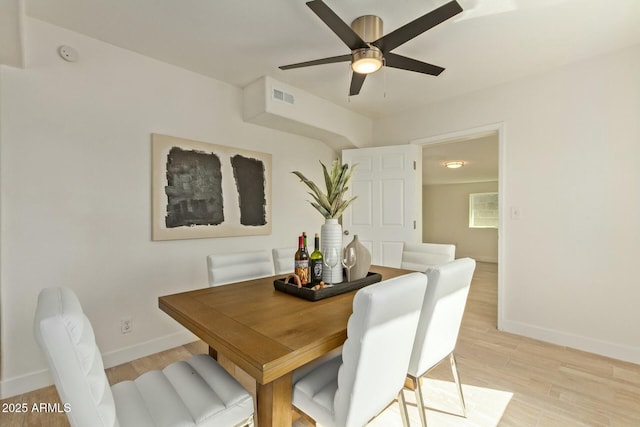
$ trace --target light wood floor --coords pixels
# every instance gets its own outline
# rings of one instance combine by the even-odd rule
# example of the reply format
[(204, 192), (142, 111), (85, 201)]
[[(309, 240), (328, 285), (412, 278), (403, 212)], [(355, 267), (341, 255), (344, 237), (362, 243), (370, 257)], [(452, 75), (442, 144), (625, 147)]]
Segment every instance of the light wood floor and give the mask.
[[(631, 364), (502, 332), (496, 331), (497, 268), (496, 264), (478, 263), (471, 290), (456, 351), (457, 361), (463, 387), (479, 387), (513, 394), (498, 425), (507, 427), (594, 426), (640, 426), (640, 365)], [(207, 346), (200, 341), (107, 369), (107, 374), (111, 383), (134, 378), (151, 369), (160, 369), (173, 361), (187, 359), (193, 354), (207, 352)], [(29, 412), (25, 414), (0, 413), (0, 425), (13, 427), (34, 426), (69, 426), (65, 414), (45, 414)], [(29, 404), (60, 401), (53, 386), (1, 401)], [(447, 362), (430, 373), (429, 378), (452, 381)], [(250, 390), (255, 389), (246, 376), (239, 379)], [(434, 421), (429, 427), (439, 427)]]

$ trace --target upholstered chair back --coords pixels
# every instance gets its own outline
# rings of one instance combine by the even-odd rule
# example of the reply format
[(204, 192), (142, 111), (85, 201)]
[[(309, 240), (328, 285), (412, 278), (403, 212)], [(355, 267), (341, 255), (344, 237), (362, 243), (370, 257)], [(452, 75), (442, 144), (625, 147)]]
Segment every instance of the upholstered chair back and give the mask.
[(274, 269), (271, 251), (267, 250), (262, 250), (258, 251), (242, 252), (210, 255), (207, 258), (209, 286), (217, 286), (239, 281), (247, 280), (270, 276), (274, 276)]
[(461, 258), (443, 265), (428, 269), (426, 273), (429, 284), (425, 295), (408, 371), (410, 375), (417, 377), (421, 376), (448, 355), (453, 352), (456, 344), (475, 266), (475, 260), (468, 258)]
[(288, 247), (286, 248), (276, 248), (272, 249), (275, 272), (276, 275), (283, 274), (292, 273), (294, 270), (294, 258), (297, 247)]
[(35, 337), (45, 356), (62, 402), (70, 404), (72, 410), (66, 414), (72, 427), (109, 427), (118, 426), (113, 395), (104, 368), (103, 363), (90, 322), (83, 312), (77, 297), (69, 288), (46, 288), (39, 294), (34, 324)]
[(455, 245), (451, 244), (417, 243), (411, 243), (405, 242), (403, 246), (402, 259), (401, 268), (416, 271), (420, 271), (424, 272), (428, 268), (448, 263), (455, 259)]
[(357, 427), (363, 426), (396, 398), (404, 383), (421, 307), (427, 285), (427, 277), (421, 273), (413, 273), (365, 287), (357, 292), (353, 301), (353, 312), (348, 322), (347, 336), (342, 353), (342, 363), (338, 373), (338, 389), (334, 396), (335, 422), (336, 426)]

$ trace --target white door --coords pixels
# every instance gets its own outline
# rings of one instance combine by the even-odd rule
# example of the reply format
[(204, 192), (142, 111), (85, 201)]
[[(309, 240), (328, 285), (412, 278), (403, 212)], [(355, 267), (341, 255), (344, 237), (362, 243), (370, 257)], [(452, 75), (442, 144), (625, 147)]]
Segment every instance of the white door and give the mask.
[(398, 145), (396, 146), (342, 150), (342, 163), (357, 164), (350, 185), (351, 194), (359, 197), (343, 215), (344, 243), (349, 243), (354, 235), (358, 235), (359, 240), (371, 251), (373, 264), (396, 267), (400, 267), (403, 242), (418, 242), (422, 241), (421, 210), (422, 198), (421, 147), (416, 145)]

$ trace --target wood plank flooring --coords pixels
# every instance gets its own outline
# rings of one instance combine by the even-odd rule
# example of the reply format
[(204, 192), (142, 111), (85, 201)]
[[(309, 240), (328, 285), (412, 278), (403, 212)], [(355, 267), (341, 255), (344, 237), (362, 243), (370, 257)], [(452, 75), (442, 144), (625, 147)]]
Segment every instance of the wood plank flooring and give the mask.
[[(456, 351), (458, 366), (470, 413), (468, 419), (464, 420), (453, 415), (429, 413), (430, 427), (463, 425), (519, 427), (601, 426), (640, 427), (640, 366), (526, 338), (496, 330), (497, 265), (478, 262)], [(193, 354), (207, 352), (207, 346), (199, 341), (108, 369), (107, 374), (111, 383), (135, 378), (148, 370), (160, 369), (174, 361), (187, 359)], [(43, 426), (52, 427), (69, 425), (64, 413), (39, 413), (30, 411), (26, 413), (0, 413), (0, 425), (9, 427)], [(1, 401), (3, 408), (5, 403), (26, 403), (30, 409), (34, 403), (60, 403), (55, 388), (52, 386)], [(494, 419), (482, 415), (484, 402), (473, 402), (488, 392), (511, 396), (503, 414)], [(430, 386), (430, 381), (452, 381), (448, 363), (443, 363), (429, 374), (426, 386)], [(238, 379), (251, 391), (256, 390), (251, 378), (238, 371)], [(295, 426), (307, 426), (306, 420), (297, 420)], [(454, 399), (451, 412), (457, 411)]]

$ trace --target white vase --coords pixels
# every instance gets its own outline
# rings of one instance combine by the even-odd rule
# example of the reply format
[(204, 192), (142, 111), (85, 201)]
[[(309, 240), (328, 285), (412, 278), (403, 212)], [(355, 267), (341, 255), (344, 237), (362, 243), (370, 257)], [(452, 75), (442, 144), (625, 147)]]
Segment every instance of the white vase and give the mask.
[(321, 227), (321, 251), (325, 259), (329, 248), (336, 248), (339, 260), (337, 265), (331, 270), (325, 265), (323, 267), (323, 281), (327, 284), (334, 283), (339, 283), (343, 281), (343, 273), (342, 266), (340, 261), (342, 248), (342, 226), (339, 224), (337, 219), (332, 218), (328, 218)]

